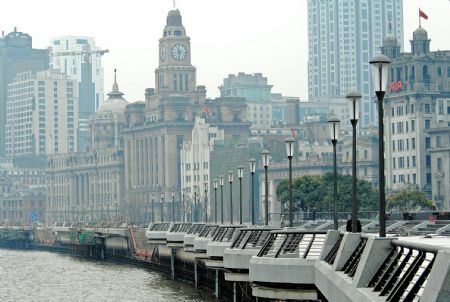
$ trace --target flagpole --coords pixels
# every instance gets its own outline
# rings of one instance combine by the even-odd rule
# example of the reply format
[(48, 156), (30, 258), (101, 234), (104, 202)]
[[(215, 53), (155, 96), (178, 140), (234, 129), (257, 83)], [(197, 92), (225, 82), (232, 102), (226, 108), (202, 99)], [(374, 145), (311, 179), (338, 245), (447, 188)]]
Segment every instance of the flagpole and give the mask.
[(421, 19), (420, 12), (421, 10), (419, 6), (419, 27), (421, 27)]

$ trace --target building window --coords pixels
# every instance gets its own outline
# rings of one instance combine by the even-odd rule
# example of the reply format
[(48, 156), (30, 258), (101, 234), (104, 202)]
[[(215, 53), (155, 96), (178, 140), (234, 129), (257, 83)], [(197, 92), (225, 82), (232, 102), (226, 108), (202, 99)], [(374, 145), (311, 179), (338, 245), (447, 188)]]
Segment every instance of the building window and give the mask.
[(425, 140), (425, 145), (426, 149), (429, 149), (431, 146), (431, 142), (430, 137), (426, 137)]
[(416, 167), (416, 156), (412, 156), (412, 167)]
[(411, 141), (411, 148), (414, 150), (416, 148), (416, 144), (414, 143), (416, 143), (416, 139), (414, 138), (412, 138)]
[(391, 116), (394, 117), (395, 115), (395, 110), (392, 106), (391, 111)]
[(416, 174), (415, 173), (413, 174), (412, 175), (413, 184), (416, 184), (417, 180)]
[(396, 175), (393, 175), (393, 182), (395, 185), (396, 181)]
[(431, 168), (431, 157), (430, 155), (426, 155), (426, 168)]
[(437, 158), (437, 171), (441, 172), (442, 170), (442, 158)]
[(177, 91), (177, 75), (175, 74), (173, 74), (173, 90), (176, 91)]
[(396, 159), (397, 158), (393, 157), (393, 169), (396, 169)]
[(442, 68), (440, 67), (437, 68), (437, 73), (438, 77), (441, 77), (442, 75)]
[(437, 148), (441, 147), (441, 136), (436, 136), (436, 146)]
[(430, 127), (430, 121), (431, 120), (427, 119), (425, 121), (425, 129), (429, 129)]
[(395, 123), (392, 123), (391, 127), (392, 125), (392, 134), (395, 134)]
[(431, 182), (432, 176), (431, 178), (431, 173), (426, 173), (426, 182), (427, 184), (431, 184)]
[(414, 132), (415, 130), (415, 120), (411, 120), (411, 132)]
[(425, 113), (430, 113), (430, 104), (426, 104), (424, 105), (425, 109)]
[(398, 167), (400, 168), (404, 168), (404, 157), (399, 157), (398, 160)]

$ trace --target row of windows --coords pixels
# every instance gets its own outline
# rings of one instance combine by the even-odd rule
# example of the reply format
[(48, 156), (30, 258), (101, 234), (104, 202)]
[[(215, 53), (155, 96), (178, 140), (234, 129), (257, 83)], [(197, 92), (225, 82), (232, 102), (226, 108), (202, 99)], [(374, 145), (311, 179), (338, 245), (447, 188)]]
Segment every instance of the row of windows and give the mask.
[[(404, 157), (403, 156), (396, 158), (397, 157), (393, 157), (393, 163), (392, 161), (393, 167), (393, 169), (401, 169), (405, 168), (416, 167), (416, 156), (412, 156), (410, 157), (408, 156)], [(406, 158), (406, 162), (405, 160)]]
[[(415, 120), (411, 120), (409, 124), (409, 121), (401, 122), (397, 122), (397, 125), (394, 123), (391, 124), (391, 130), (392, 134), (396, 134), (408, 133), (409, 131), (414, 132), (415, 132)], [(429, 129), (429, 124), (430, 120), (428, 120), (428, 127)], [(412, 129), (409, 129), (409, 125), (410, 127)], [(425, 122), (427, 121), (426, 119)]]
[[(417, 184), (417, 177), (415, 173), (411, 174), (407, 174), (405, 175), (403, 174), (397, 175), (393, 175), (393, 182), (394, 184), (397, 183), (397, 179), (399, 183), (408, 183)], [(431, 183), (431, 180), (430, 181)]]
[[(408, 139), (401, 139), (397, 140), (392, 140), (392, 151), (400, 151), (409, 150), (410, 148), (410, 140)], [(416, 149), (416, 140), (415, 138), (411, 138), (411, 148), (412, 150)], [(396, 143), (397, 141), (397, 145)]]

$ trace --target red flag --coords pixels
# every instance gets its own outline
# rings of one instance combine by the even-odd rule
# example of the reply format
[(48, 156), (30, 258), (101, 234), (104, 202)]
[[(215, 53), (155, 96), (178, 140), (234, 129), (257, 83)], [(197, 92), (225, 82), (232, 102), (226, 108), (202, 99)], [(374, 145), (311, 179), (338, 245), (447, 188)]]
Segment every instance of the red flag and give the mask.
[(424, 18), (426, 20), (428, 20), (428, 15), (424, 13), (420, 8), (419, 10), (419, 17)]

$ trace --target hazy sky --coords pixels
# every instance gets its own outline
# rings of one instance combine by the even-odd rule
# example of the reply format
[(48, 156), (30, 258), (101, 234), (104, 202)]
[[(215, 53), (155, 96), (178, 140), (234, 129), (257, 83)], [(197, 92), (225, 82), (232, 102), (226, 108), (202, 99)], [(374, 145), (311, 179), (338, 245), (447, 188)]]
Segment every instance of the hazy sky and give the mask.
[[(177, 0), (176, 3), (181, 12), (187, 33), (191, 38), (192, 62), (197, 68), (197, 84), (206, 85), (210, 98), (218, 95), (218, 87), (229, 73), (245, 72), (249, 73), (262, 72), (274, 86), (273, 91), (292, 96), (299, 96), (303, 99), (307, 99), (307, 0)], [(2, 2), (0, 28), (8, 34), (16, 25), (19, 31), (28, 32), (33, 38), (34, 47), (47, 48), (51, 38), (63, 35), (80, 35), (96, 37), (96, 45), (111, 51), (102, 58), (105, 72), (105, 94), (111, 90), (114, 68), (118, 68), (118, 79), (121, 91), (125, 93), (128, 101), (142, 100), (145, 88), (154, 86), (154, 71), (158, 64), (158, 40), (162, 35), (168, 11), (172, 8), (172, 0), (130, 0), (126, 1), (58, 0), (16, 0)], [(450, 0), (404, 0), (404, 30), (406, 50), (409, 50), (409, 40), (412, 36), (412, 32), (418, 27), (418, 5), (429, 15), (429, 20), (423, 21), (422, 26), (428, 30), (432, 49), (450, 49)]]

